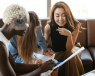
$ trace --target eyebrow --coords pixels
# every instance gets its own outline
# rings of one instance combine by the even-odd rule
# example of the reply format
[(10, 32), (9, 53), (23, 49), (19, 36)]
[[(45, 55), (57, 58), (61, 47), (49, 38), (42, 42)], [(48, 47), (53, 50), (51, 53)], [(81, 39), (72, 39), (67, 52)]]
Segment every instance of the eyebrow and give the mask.
[[(54, 14), (58, 15), (60, 14), (56, 13)], [(63, 16), (65, 13), (62, 13)]]

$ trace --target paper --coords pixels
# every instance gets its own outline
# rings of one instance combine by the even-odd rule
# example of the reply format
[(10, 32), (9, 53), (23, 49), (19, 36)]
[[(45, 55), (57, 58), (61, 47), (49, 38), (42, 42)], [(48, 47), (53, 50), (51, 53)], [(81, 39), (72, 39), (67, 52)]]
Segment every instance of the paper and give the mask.
[[(52, 56), (53, 57), (45, 56), (47, 55), (38, 54), (34, 52), (33, 53), (32, 57), (35, 58), (35, 56), (39, 59), (43, 60), (43, 62), (45, 62), (51, 59), (54, 61), (55, 61), (56, 64), (57, 62), (58, 61), (54, 59), (55, 55), (54, 53)], [(52, 70), (49, 70), (49, 71), (42, 73), (41, 72), (41, 76), (49, 76), (52, 72)]]
[[(51, 59), (53, 60), (55, 56), (55, 54), (54, 53), (52, 57), (50, 57), (45, 55), (39, 54), (34, 52), (34, 51), (32, 57), (35, 58), (35, 56), (36, 56), (37, 58), (43, 60), (43, 62), (45, 62)], [(36, 55), (34, 56), (34, 55)]]
[(84, 76), (95, 76), (95, 74), (93, 73), (88, 73), (88, 74)]
[(69, 57), (61, 63), (54, 67), (53, 70), (61, 66), (62, 65), (75, 56), (79, 53), (83, 51), (85, 48), (83, 47), (81, 47), (78, 51), (74, 53)]
[[(83, 51), (85, 48), (83, 47), (81, 47), (78, 51), (74, 53), (69, 57), (61, 63), (56, 66), (51, 70), (48, 71), (41, 74), (41, 76), (47, 76), (52, 73), (53, 70), (61, 66), (62, 65), (75, 56), (79, 53)], [(55, 55), (55, 54), (51, 57), (45, 55), (39, 54), (33, 52), (33, 53), (32, 57), (35, 58), (34, 54), (35, 55), (36, 55), (37, 58), (43, 60), (43, 62), (45, 62), (51, 59), (55, 61), (57, 64), (57, 60), (54, 59)]]

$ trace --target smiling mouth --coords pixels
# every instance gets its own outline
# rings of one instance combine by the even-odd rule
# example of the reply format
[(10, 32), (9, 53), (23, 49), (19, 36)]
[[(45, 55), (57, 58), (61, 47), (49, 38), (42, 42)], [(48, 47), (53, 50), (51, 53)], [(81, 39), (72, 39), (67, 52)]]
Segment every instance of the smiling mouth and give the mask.
[(63, 24), (65, 22), (58, 22), (59, 24)]
[(61, 23), (65, 23), (63, 22), (58, 22)]
[(61, 25), (65, 23), (57, 23)]

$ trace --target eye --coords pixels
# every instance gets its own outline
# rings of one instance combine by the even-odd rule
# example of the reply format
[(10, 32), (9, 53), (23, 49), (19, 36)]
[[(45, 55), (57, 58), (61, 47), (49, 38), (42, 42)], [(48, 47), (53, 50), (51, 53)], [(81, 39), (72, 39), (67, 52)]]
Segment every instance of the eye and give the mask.
[(60, 16), (55, 16), (58, 17)]
[(66, 17), (66, 15), (63, 15), (63, 17)]
[(63, 17), (65, 17), (64, 15)]

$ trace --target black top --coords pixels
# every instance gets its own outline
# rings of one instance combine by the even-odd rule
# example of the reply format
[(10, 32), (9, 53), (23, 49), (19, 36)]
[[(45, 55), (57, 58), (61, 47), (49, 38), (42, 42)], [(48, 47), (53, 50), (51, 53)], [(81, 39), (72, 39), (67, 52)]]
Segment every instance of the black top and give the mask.
[[(56, 29), (58, 29), (58, 27), (62, 28), (66, 28), (66, 29), (70, 30), (68, 27), (68, 24), (67, 24), (63, 27), (58, 26), (57, 24), (54, 26), (51, 25), (51, 23), (49, 24), (51, 29), (51, 35), (50, 33), (52, 43), (51, 47), (53, 51), (57, 52), (61, 51), (65, 51), (66, 49), (67, 36), (61, 35), (59, 33)], [(71, 31), (71, 32), (72, 32), (73, 31)]]

